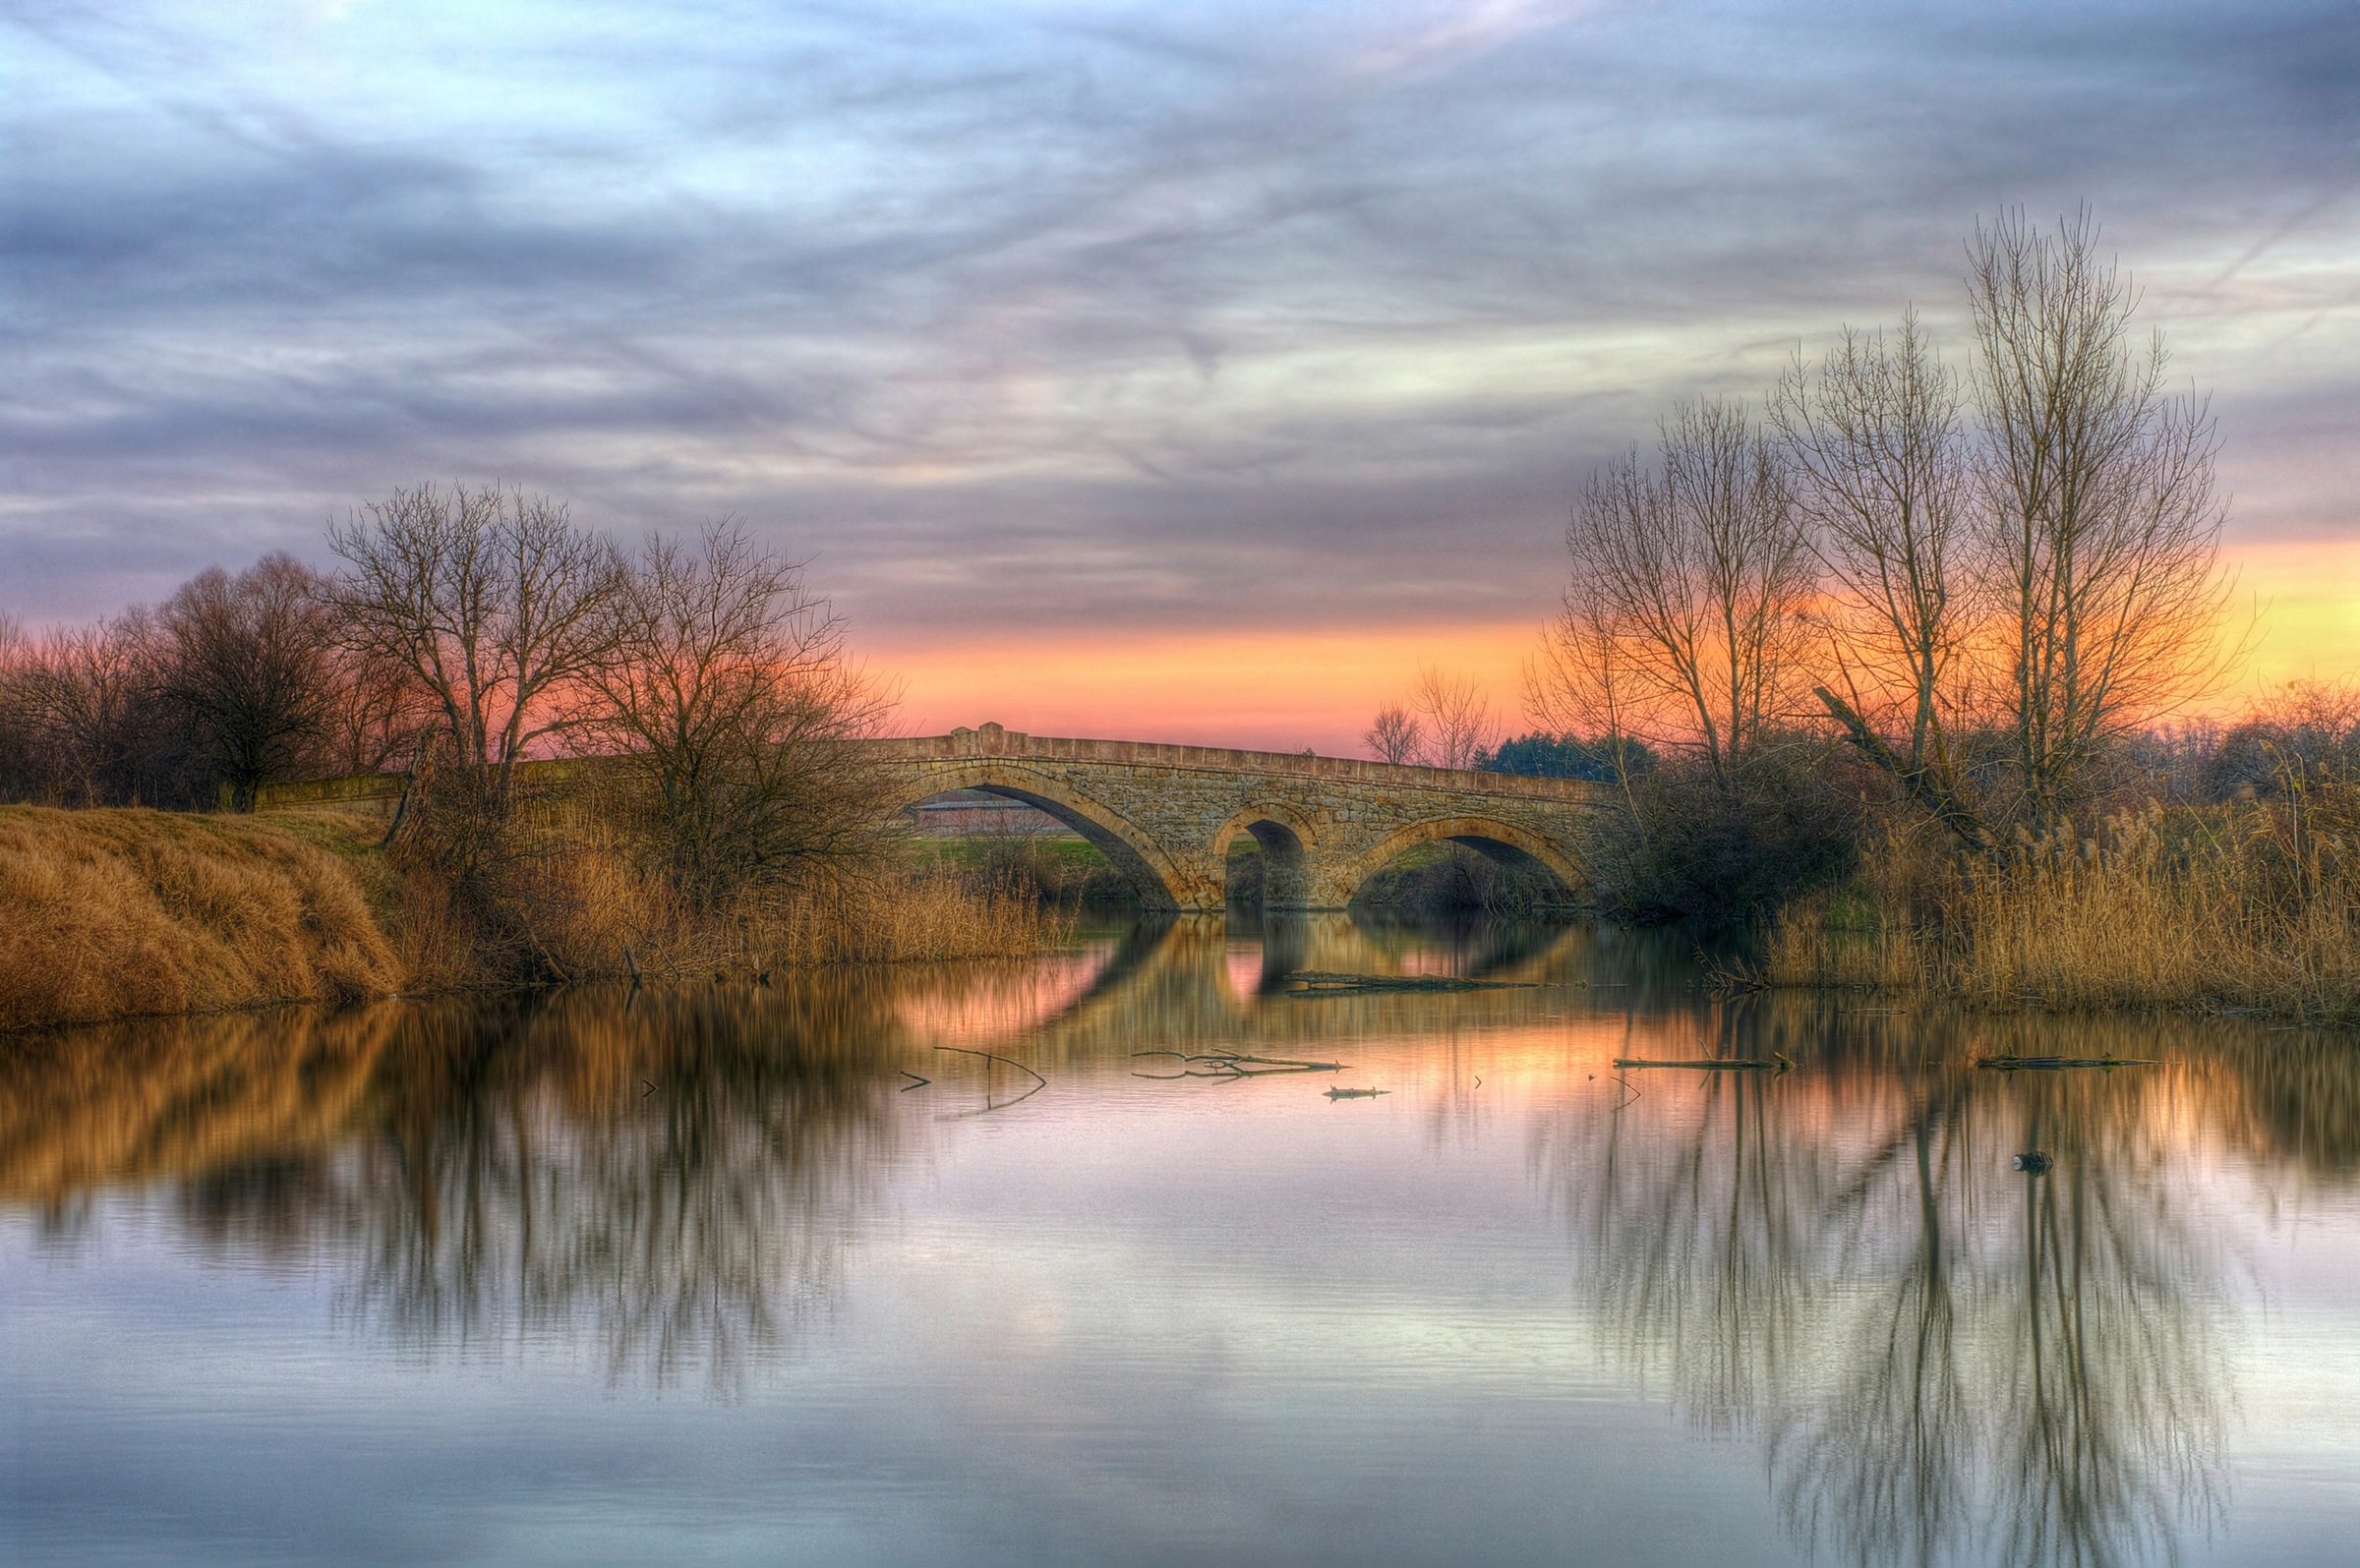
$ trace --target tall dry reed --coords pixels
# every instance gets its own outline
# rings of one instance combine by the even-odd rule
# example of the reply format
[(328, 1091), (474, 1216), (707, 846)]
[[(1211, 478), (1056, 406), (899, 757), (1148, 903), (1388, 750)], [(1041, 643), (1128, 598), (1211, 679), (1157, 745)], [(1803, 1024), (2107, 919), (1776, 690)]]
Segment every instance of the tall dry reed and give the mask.
[(1840, 893), (1792, 905), (1773, 922), (1759, 973), (1771, 983), (1936, 990), (1993, 1007), (2030, 1003), (2064, 1009), (2146, 1007), (2253, 1011), (2323, 1022), (2360, 1021), (2360, 780), (2317, 770), (2284, 780), (2273, 794), (2224, 806), (2125, 808), (2078, 832), (2070, 823), (1987, 857), (1939, 867), (1900, 840), (1869, 855), (1861, 879)]
[(822, 965), (1029, 957), (1070, 939), (1075, 917), (1043, 903), (1016, 879), (967, 876), (940, 866), (915, 866), (890, 859), (862, 860), (826, 869), (788, 885), (751, 888), (714, 907), (698, 907), (645, 870), (627, 845), (587, 825), (571, 834), (516, 883), (508, 897), (512, 911), (537, 950), (564, 979), (744, 976)]
[(130, 1016), (199, 1012), (276, 1002), (382, 995), (397, 989), (402, 971), (393, 949), (372, 915), (357, 871), (345, 858), (268, 823), (130, 809), (78, 811), (31, 807), (0, 807), (0, 1031)]

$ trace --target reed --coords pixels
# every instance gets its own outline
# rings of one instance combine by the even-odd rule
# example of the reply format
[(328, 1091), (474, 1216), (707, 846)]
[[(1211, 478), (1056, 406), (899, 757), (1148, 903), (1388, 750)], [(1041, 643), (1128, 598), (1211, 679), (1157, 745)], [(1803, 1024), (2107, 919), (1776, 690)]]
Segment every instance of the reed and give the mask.
[(375, 848), (377, 829), (332, 812), (275, 815), (267, 820), (124, 809), (0, 808), (0, 1032), (139, 1016), (508, 985), (523, 979), (742, 977), (818, 965), (1031, 956), (1070, 939), (1074, 916), (1044, 905), (1016, 880), (876, 858), (821, 867), (790, 886), (750, 889), (713, 907), (692, 908), (595, 822), (542, 832), (464, 899), (428, 867), (389, 864)]
[(2317, 769), (2254, 799), (2209, 807), (2147, 804), (2114, 812), (2078, 831), (2071, 823), (1983, 858), (1942, 865), (1898, 838), (1867, 856), (1861, 877), (1842, 892), (1792, 904), (1771, 923), (1757, 976), (1771, 984), (1942, 991), (1983, 1006), (2036, 1005), (2071, 1010), (2141, 1008), (2257, 1012), (2320, 1022), (2360, 1022), (2360, 778)]
[(360, 876), (342, 856), (301, 836), (266, 823), (130, 809), (74, 811), (34, 807), (0, 807), (0, 908), (6, 911), (5, 947), (0, 947), (0, 1031), (131, 1016), (201, 1012), (286, 1001), (341, 999), (389, 993), (402, 978), (398, 956), (372, 914)]
[[(661, 877), (648, 875), (633, 843), (591, 823), (577, 826), (503, 881), (498, 913), (521, 935), (522, 946), (560, 979), (740, 979), (824, 965), (1029, 957), (1071, 939), (1075, 915), (1039, 900), (1023, 881), (879, 857), (816, 866), (791, 883), (752, 886), (711, 906), (693, 903)], [(462, 940), (468, 920), (415, 920), (419, 950), (444, 954), (451, 962), (444, 976), (455, 985), (502, 979), (501, 944)]]

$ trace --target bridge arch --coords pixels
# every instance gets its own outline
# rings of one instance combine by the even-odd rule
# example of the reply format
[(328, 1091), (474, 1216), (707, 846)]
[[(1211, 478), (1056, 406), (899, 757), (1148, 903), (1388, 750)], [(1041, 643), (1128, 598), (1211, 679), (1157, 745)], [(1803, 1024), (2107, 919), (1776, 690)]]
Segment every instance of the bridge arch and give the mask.
[(1463, 815), (1430, 819), (1401, 828), (1365, 853), (1351, 870), (1349, 894), (1357, 894), (1359, 887), (1398, 856), (1422, 845), (1447, 840), (1474, 849), (1507, 868), (1544, 871), (1569, 895), (1589, 886), (1588, 868), (1548, 838), (1496, 818)]
[(1212, 865), (1225, 865), (1228, 847), (1241, 832), (1254, 839), (1263, 856), (1263, 904), (1266, 909), (1300, 909), (1308, 900), (1307, 853), (1318, 846), (1318, 838), (1307, 816), (1281, 803), (1266, 801), (1248, 805), (1231, 816), (1213, 836), (1208, 847)]
[(1026, 803), (1055, 818), (1087, 839), (1122, 872), (1149, 910), (1167, 911), (1179, 908), (1178, 890), (1188, 885), (1162, 847), (1120, 814), (1060, 780), (1025, 768), (991, 760), (979, 760), (932, 770), (907, 784), (895, 810), (955, 789), (971, 789)]

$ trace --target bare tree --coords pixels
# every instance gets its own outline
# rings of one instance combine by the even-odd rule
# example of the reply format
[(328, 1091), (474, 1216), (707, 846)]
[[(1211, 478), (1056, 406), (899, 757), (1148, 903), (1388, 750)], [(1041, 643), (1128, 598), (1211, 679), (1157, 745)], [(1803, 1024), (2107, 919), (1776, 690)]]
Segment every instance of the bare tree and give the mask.
[[(1965, 786), (1951, 741), (1960, 700), (1956, 675), (1975, 628), (1971, 469), (1963, 418), (1966, 395), (1956, 377), (1941, 365), (1912, 310), (1895, 333), (1844, 331), (1838, 345), (1809, 371), (1799, 356), (1771, 399), (1770, 416), (1788, 453), (1798, 511), (1831, 593), (1824, 616), (1835, 669), (1812, 691), (1858, 751), (1896, 779), (1908, 793), (1972, 846), (1986, 847), (1990, 837)], [(1885, 737), (1895, 728), (1908, 736), (1899, 748)]]
[(724, 521), (706, 529), (695, 546), (654, 536), (601, 609), (597, 641), (603, 653), (585, 668), (584, 732), (626, 760), (643, 784), (638, 803), (664, 870), (693, 902), (708, 907), (738, 889), (834, 869), (870, 847), (886, 815), (877, 782), (847, 742), (878, 732), (891, 704), (846, 658), (844, 620), (805, 586), (799, 566), (754, 545), (739, 526)]
[(1624, 669), (1615, 626), (1592, 578), (1576, 576), (1568, 587), (1561, 615), (1544, 629), (1542, 653), (1526, 662), (1522, 674), (1527, 713), (1545, 730), (1568, 736), (1587, 730), (1628, 802), (1637, 759), (1647, 756), (1631, 707), (1630, 682)]
[(1471, 769), (1486, 745), (1493, 727), (1489, 702), (1471, 676), (1446, 674), (1437, 668), (1423, 667), (1412, 698), (1425, 735), (1424, 756), (1433, 767)]
[(1982, 427), (1980, 526), (2006, 639), (2000, 657), (2018, 770), (2030, 814), (2042, 820), (2068, 804), (2094, 757), (2127, 728), (2197, 694), (2218, 671), (2215, 637), (2228, 587), (2216, 560), (2225, 506), (2213, 484), (2214, 429), (2205, 400), (2164, 392), (2167, 359), (2159, 333), (2140, 344), (2131, 332), (2137, 291), (2097, 250), (2097, 232), (2086, 212), (2041, 234), (2016, 212), (1977, 230), (1969, 248), (1969, 282), (1978, 356), (1975, 392)]
[(317, 764), (335, 697), (330, 616), (314, 574), (290, 555), (274, 552), (233, 578), (219, 567), (209, 568), (178, 590), (159, 610), (158, 694), (176, 713), (192, 762), (229, 788), (233, 806), (251, 810), (257, 785)]
[(27, 740), (30, 794), (85, 806), (137, 801), (148, 779), (148, 691), (153, 627), (148, 611), (137, 610), (92, 627), (55, 630), (22, 653), (11, 682)]
[(437, 704), (409, 667), (376, 652), (339, 646), (330, 650), (333, 661), (328, 707), (321, 749), (324, 766), (333, 774), (352, 775), (380, 772), (417, 757), (420, 742), (429, 737), (437, 726)]
[(1388, 703), (1381, 707), (1363, 739), (1365, 745), (1382, 761), (1396, 764), (1413, 764), (1419, 760), (1424, 740), (1423, 726), (1418, 720), (1397, 703)]
[(31, 646), (20, 623), (5, 614), (0, 614), (0, 799), (28, 798), (36, 788), (37, 770), (33, 754), (33, 736), (30, 692)]
[(608, 651), (614, 620), (607, 614), (621, 575), (612, 546), (572, 526), (563, 503), (518, 491), (424, 487), (395, 493), (329, 532), (331, 548), (348, 564), (332, 591), (346, 645), (356, 656), (386, 661), (409, 671), (428, 695), (455, 762), (465, 770), (491, 769), (503, 781), (534, 743), (564, 725), (564, 691), (598, 666)]
[(1594, 477), (1567, 532), (1575, 578), (1538, 672), (1539, 708), (1564, 728), (1639, 738), (1694, 749), (1722, 790), (1734, 789), (1734, 771), (1778, 715), (1795, 662), (1812, 577), (1811, 560), (1795, 516), (1781, 454), (1736, 403), (1709, 401), (1683, 404), (1661, 429), (1658, 465), (1644, 466), (1635, 448)]

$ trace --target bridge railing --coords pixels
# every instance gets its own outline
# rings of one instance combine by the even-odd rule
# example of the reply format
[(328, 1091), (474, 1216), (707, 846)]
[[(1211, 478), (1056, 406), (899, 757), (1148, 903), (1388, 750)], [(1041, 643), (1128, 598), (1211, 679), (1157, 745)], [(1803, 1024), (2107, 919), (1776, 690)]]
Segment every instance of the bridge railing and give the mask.
[(945, 735), (885, 739), (864, 743), (882, 757), (913, 762), (949, 762), (984, 758), (1007, 760), (1183, 769), (1235, 774), (1254, 773), (1352, 782), (1396, 788), (1474, 792), (1561, 801), (1588, 801), (1598, 786), (1588, 782), (1386, 763), (1361, 759), (1153, 742), (1036, 736), (988, 724), (976, 729), (958, 728)]
[[(1571, 803), (1591, 802), (1598, 786), (1586, 782), (1385, 763), (1362, 759), (1139, 741), (1034, 736), (988, 724), (978, 728), (958, 728), (945, 735), (886, 738), (853, 743), (876, 761), (916, 765), (985, 759), (1024, 762), (1171, 769), (1240, 775), (1264, 775), (1352, 783), (1394, 790), (1449, 791)], [(401, 795), (407, 775), (385, 773), (266, 784), (255, 792), (257, 809), (389, 801)], [(518, 772), (528, 780), (551, 781), (598, 769), (604, 758), (539, 760), (520, 764)]]

